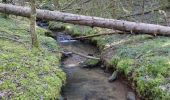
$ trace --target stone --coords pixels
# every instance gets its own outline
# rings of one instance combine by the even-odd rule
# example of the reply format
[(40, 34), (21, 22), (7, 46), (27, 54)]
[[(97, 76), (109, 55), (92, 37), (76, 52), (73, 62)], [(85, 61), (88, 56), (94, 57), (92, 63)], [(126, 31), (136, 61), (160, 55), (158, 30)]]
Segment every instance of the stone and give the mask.
[(128, 92), (127, 95), (127, 100), (136, 100), (135, 94), (132, 92)]
[(67, 58), (72, 56), (73, 53), (71, 52), (63, 52), (62, 55), (63, 58)]
[(96, 67), (99, 63), (101, 61), (93, 59), (92, 59), (89, 59), (85, 60), (85, 61), (80, 63), (80, 66), (83, 68), (92, 68)]
[(109, 78), (108, 81), (111, 82), (115, 81), (117, 78), (118, 74), (118, 70), (116, 70), (116, 72), (115, 70)]

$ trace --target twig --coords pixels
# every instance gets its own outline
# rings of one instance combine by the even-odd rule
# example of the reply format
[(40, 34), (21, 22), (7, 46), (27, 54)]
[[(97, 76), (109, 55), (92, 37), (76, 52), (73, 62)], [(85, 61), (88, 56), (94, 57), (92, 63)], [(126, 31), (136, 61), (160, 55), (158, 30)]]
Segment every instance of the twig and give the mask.
[(101, 59), (96, 57), (90, 56), (88, 56), (81, 53), (71, 51), (72, 53), (86, 58), (91, 59), (99, 60)]
[(145, 21), (144, 20), (144, 17), (145, 13), (144, 15), (145, 9), (145, 0), (143, 0), (142, 7), (142, 17), (141, 22)]
[[(81, 53), (76, 52), (69, 50), (67, 52), (72, 52), (70, 53), (75, 54), (89, 59), (99, 60), (101, 59), (96, 57), (90, 56), (88, 56)], [(60, 53), (64, 54), (66, 52), (63, 51), (51, 51), (53, 52)]]
[(83, 1), (80, 5), (86, 4), (87, 3), (93, 0), (85, 0), (87, 1)]

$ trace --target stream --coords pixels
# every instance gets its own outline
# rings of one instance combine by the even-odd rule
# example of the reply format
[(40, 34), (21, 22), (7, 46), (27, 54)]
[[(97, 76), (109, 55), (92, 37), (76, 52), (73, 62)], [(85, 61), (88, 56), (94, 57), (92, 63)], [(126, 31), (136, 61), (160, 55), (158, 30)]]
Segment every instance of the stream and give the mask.
[[(65, 87), (63, 88), (62, 95), (64, 99), (65, 100), (127, 100), (127, 93), (132, 90), (127, 86), (123, 80), (116, 80), (115, 82), (109, 83), (108, 81), (108, 77), (112, 75), (103, 71), (105, 70), (103, 70), (99, 65), (93, 68), (82, 68), (81, 65), (78, 64), (87, 60), (88, 59), (75, 54), (73, 54), (69, 56), (67, 58), (63, 59), (62, 63), (63, 69), (66, 72), (67, 76), (67, 83)], [(97, 58), (100, 54), (99, 50), (94, 46), (86, 43), (75, 40), (73, 40), (71, 36), (61, 32), (56, 32), (56, 38), (59, 43), (62, 50), (67, 52), (71, 50), (72, 51), (81, 53), (87, 55), (93, 55)]]
[(97, 47), (88, 43), (83, 42), (75, 40), (69, 35), (63, 32), (56, 32), (56, 31), (52, 33), (56, 36), (55, 37), (56, 41), (58, 42), (60, 46), (62, 51), (66, 52), (67, 56), (62, 59), (61, 68), (66, 72), (67, 76), (67, 82), (65, 86), (62, 90), (62, 98), (59, 100), (140, 100), (138, 99), (131, 99), (127, 99), (127, 95), (130, 93), (134, 94), (133, 90), (128, 86), (126, 81), (122, 79), (118, 79), (113, 82), (108, 82), (108, 78), (112, 75), (111, 73), (107, 73), (101, 68), (101, 64), (91, 68), (84, 68), (79, 64), (87, 60), (88, 59), (79, 55), (73, 54), (70, 51), (81, 53), (85, 55), (91, 55), (96, 57), (100, 57), (100, 53)]

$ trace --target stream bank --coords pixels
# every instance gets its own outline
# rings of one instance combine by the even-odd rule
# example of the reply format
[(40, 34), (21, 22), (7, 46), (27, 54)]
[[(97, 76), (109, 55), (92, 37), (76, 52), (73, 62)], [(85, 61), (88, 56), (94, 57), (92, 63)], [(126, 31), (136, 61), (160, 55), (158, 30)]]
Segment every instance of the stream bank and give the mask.
[[(55, 38), (60, 45), (62, 51), (69, 55), (66, 58), (62, 59), (62, 67), (65, 72), (66, 72), (67, 76), (67, 80), (66, 85), (63, 89), (62, 94), (64, 100), (127, 100), (127, 99), (127, 95), (132, 94), (130, 98), (135, 94), (126, 81), (122, 78), (120, 78), (115, 81), (111, 83), (108, 80), (112, 73), (104, 72), (106, 71), (102, 68), (103, 64), (101, 63), (91, 67), (85, 66), (89, 68), (87, 68), (81, 67), (85, 65), (83, 65), (88, 59), (79, 55), (73, 54), (69, 51), (72, 51), (80, 53), (85, 55), (89, 55), (97, 57), (100, 57), (100, 53), (99, 49), (95, 46), (85, 42), (74, 40), (71, 36), (64, 32), (58, 31), (60, 32), (54, 31), (53, 34), (53, 38)], [(136, 99), (128, 99), (129, 100), (134, 100)], [(135, 100), (139, 100), (140, 99), (138, 99)]]
[(52, 51), (59, 51), (59, 46), (54, 39), (45, 36), (44, 34), (47, 30), (37, 27), (36, 31), (39, 38), (39, 42), (41, 49), (35, 49), (37, 48), (32, 49), (31, 42), (31, 40), (29, 32), (29, 20), (27, 19), (22, 18), (22, 20), (19, 20), (18, 18), (10, 16), (9, 18), (2, 18), (0, 15), (0, 100), (30, 100), (34, 99), (35, 100), (50, 100), (50, 99), (54, 100), (58, 98), (60, 98), (61, 87), (65, 84), (66, 79), (66, 75), (60, 67), (60, 54)]
[[(71, 34), (69, 33), (71, 32), (66, 29), (72, 27), (67, 27), (67, 28), (61, 24), (55, 24), (49, 23), (49, 26), (45, 26), (44, 28), (50, 28), (51, 30), (52, 31), (45, 34), (53, 38), (59, 43), (61, 51), (64, 52), (64, 56), (66, 53), (66, 56), (62, 59), (61, 66), (66, 73), (67, 75), (67, 83), (62, 92), (62, 96), (61, 100), (140, 100), (138, 96), (136, 95), (135, 97), (135, 93), (124, 76), (120, 75), (114, 82), (110, 83), (109, 79), (112, 74), (113, 70), (107, 71), (106, 73), (105, 66), (107, 66), (105, 62), (100, 62), (100, 63), (93, 66), (87, 64), (86, 61), (88, 61), (88, 59), (83, 57), (79, 55), (77, 55), (71, 52), (72, 51), (86, 55), (88, 55), (101, 58), (101, 47), (95, 47), (98, 46), (95, 41), (87, 40), (74, 40), (73, 36), (76, 36), (77, 31), (73, 30), (72, 29), (72, 33), (74, 31), (75, 34)], [(90, 30), (84, 30), (84, 33), (90, 33), (88, 32), (96, 33)], [(38, 23), (42, 25), (48, 25), (41, 22), (42, 23)], [(86, 68), (83, 68), (85, 64)]]
[[(89, 41), (94, 44), (100, 49), (101, 53), (101, 57), (104, 65), (106, 65), (106, 68), (112, 71), (117, 70), (121, 73), (120, 78), (122, 74), (124, 76), (126, 77), (122, 79), (126, 79), (137, 93), (138, 93), (140, 98), (144, 99), (155, 100), (155, 99), (162, 100), (169, 100), (170, 98), (169, 86), (170, 68), (170, 49), (169, 45), (170, 41), (169, 37), (165, 37), (161, 36), (154, 37), (149, 35), (145, 35), (123, 34), (114, 34), (112, 35), (108, 35), (96, 37), (85, 39), (85, 41)], [(73, 36), (86, 36), (99, 34), (104, 33), (109, 33), (114, 31), (110, 30), (98, 28), (93, 28), (82, 26), (68, 24), (56, 22), (50, 22), (49, 27), (53, 29), (57, 28), (61, 28), (61, 27), (65, 29), (65, 31)]]
[[(144, 99), (153, 100), (169, 100), (170, 98), (169, 78), (170, 76), (170, 47), (169, 45), (170, 41), (169, 37), (165, 37), (161, 36), (154, 37), (149, 35), (145, 35), (123, 34), (112, 34), (114, 35), (109, 35), (90, 38), (84, 40), (87, 40), (91, 42), (96, 44), (99, 49), (100, 49), (101, 53), (103, 64), (106, 65), (106, 68), (111, 70), (116, 69), (120, 71), (121, 73), (130, 84), (132, 88), (136, 91), (140, 98)], [(77, 36), (85, 36), (104, 33), (109, 32), (109, 33), (113, 31), (114, 30), (110, 30), (98, 28), (92, 28), (81, 26), (66, 24), (62, 25), (66, 27), (66, 31), (68, 31), (70, 35)]]

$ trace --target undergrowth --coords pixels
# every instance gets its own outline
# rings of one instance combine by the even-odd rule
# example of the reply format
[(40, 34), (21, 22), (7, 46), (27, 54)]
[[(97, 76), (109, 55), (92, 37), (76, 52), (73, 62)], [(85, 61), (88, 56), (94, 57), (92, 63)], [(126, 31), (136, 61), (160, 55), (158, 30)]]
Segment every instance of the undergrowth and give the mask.
[(44, 33), (47, 31), (38, 27), (37, 28), (38, 38), (41, 45), (41, 50), (33, 49), (31, 49), (31, 38), (29, 32), (29, 22), (27, 21), (18, 21), (17, 19), (9, 18), (8, 19), (0, 18), (0, 98), (5, 99), (16, 99), (20, 100), (41, 99), (56, 99), (60, 97), (60, 94), (61, 88), (65, 83), (66, 78), (65, 73), (61, 70), (59, 66), (60, 64), (60, 54), (55, 51), (59, 51), (59, 47), (56, 42), (56, 41), (49, 37), (45, 37)]
[[(109, 63), (113, 66), (114, 66), (128, 77), (128, 79), (134, 83), (137, 91), (143, 99), (144, 98), (150, 100), (169, 100), (170, 98), (170, 80), (169, 82), (170, 74), (170, 38), (168, 37), (157, 36), (155, 37), (148, 35), (141, 35), (121, 34), (113, 34), (113, 35), (90, 38), (91, 42), (95, 41), (97, 45), (100, 49), (102, 51), (108, 48), (114, 48), (113, 51), (108, 51), (110, 52), (114, 52), (113, 55), (108, 55), (112, 58)], [(104, 29), (98, 30), (100, 29), (96, 28), (93, 29), (89, 27), (79, 27), (75, 25), (65, 24), (62, 25), (66, 27), (67, 32), (68, 32), (74, 36), (85, 36), (99, 33), (99, 32)], [(104, 31), (105, 33), (105, 28)]]

